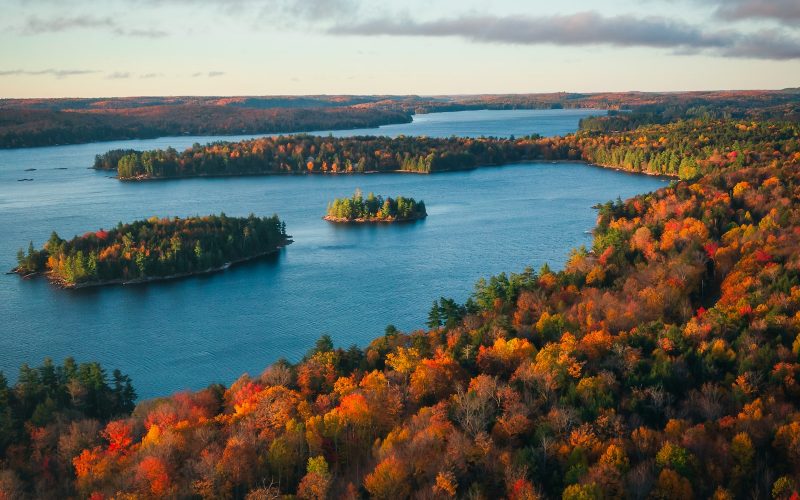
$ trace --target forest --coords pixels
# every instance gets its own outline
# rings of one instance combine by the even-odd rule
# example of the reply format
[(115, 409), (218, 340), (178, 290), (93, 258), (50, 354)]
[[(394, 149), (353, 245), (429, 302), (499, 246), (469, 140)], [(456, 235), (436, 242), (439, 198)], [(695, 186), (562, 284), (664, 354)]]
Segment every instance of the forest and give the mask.
[(162, 136), (259, 134), (374, 127), (389, 124), (410, 122), (414, 114), (481, 109), (556, 109), (585, 108), (632, 111), (658, 122), (697, 118), (762, 120), (767, 119), (800, 121), (800, 88), (769, 91), (741, 91), (574, 93), (421, 96), (343, 95), (323, 96), (141, 97), (78, 99), (0, 99), (0, 148), (16, 148), (115, 140), (151, 138)]
[(196, 144), (182, 152), (173, 149), (145, 151), (113, 150), (96, 157), (93, 168), (105, 170), (116, 170), (120, 180), (140, 180), (205, 176), (223, 176), (281, 174), (327, 174), (381, 172), (408, 172), (427, 173), (475, 168), (479, 165), (500, 164), (529, 159), (539, 153), (536, 144), (504, 139), (435, 138), (402, 136), (394, 138), (387, 137), (361, 136), (339, 138), (307, 135), (292, 135), (253, 139), (237, 142), (217, 142), (204, 145)]
[(72, 109), (53, 109), (46, 107), (20, 108), (0, 106), (0, 148), (16, 148), (48, 146), (118, 140), (153, 138), (167, 136), (198, 135), (240, 135), (281, 133), (298, 131), (366, 128), (389, 124), (411, 122), (409, 113), (387, 109), (348, 107), (305, 108), (283, 107), (248, 107), (235, 105), (189, 104), (174, 105), (158, 104), (128, 108)]
[[(338, 347), (325, 335), (296, 363), (281, 361), (233, 383), (141, 402), (130, 413), (89, 415), (53, 404), (51, 418), (35, 418), (17, 408), (31, 385), (24, 380), (0, 392), (0, 415), (13, 415), (13, 429), (0, 466), (0, 491), (13, 498), (283, 498), (507, 498), (511, 499), (692, 498), (797, 498), (800, 487), (800, 160), (800, 135), (794, 123), (701, 118), (614, 132), (586, 132), (542, 142), (543, 155), (593, 159), (610, 167), (639, 172), (667, 173), (676, 177), (670, 185), (655, 192), (599, 205), (592, 245), (573, 250), (564, 270), (532, 269), (481, 279), (464, 305), (443, 297), (433, 302), (426, 329), (402, 333), (392, 326), (367, 346)], [(37, 389), (27, 408), (38, 407), (44, 391)]]
[(544, 159), (580, 159), (595, 164), (629, 171), (668, 176), (688, 180), (696, 178), (704, 173), (721, 167), (737, 169), (757, 160), (769, 157), (770, 151), (776, 161), (784, 149), (797, 147), (800, 125), (796, 122), (748, 121), (725, 119), (691, 119), (661, 124), (643, 125), (633, 130), (618, 132), (581, 132), (561, 138), (557, 137), (539, 140), (540, 157)]
[(329, 204), (324, 219), (333, 222), (399, 222), (417, 220), (427, 217), (424, 201), (417, 202), (414, 198), (409, 198), (398, 196), (394, 198), (380, 196), (370, 192), (365, 199), (363, 195), (358, 188), (351, 198), (337, 198)]
[(271, 174), (280, 173), (329, 173), (404, 172), (432, 173), (535, 160), (564, 160), (581, 161), (630, 171), (687, 179), (694, 178), (713, 165), (743, 166), (754, 148), (770, 146), (777, 149), (783, 144), (795, 142), (800, 126), (797, 122), (746, 121), (702, 118), (681, 120), (662, 124), (645, 122), (632, 130), (614, 130), (621, 116), (613, 115), (592, 119), (587, 129), (564, 137), (479, 138), (377, 137), (369, 136), (341, 138), (303, 135), (268, 137), (232, 143), (218, 142), (202, 146), (197, 144), (181, 153), (173, 149), (148, 151), (113, 150), (96, 157), (94, 169), (116, 170), (121, 180), (135, 180), (202, 176)]
[[(128, 376), (115, 369), (110, 377), (101, 365), (95, 362), (79, 363), (68, 357), (60, 367), (47, 358), (40, 367), (21, 366), (16, 384), (10, 386), (4, 374), (0, 371), (0, 455), (3, 459), (0, 469), (0, 498), (13, 500), (26, 497), (29, 493), (24, 486), (24, 481), (28, 481), (40, 474), (48, 474), (55, 481), (63, 480), (69, 485), (73, 472), (68, 464), (47, 461), (40, 463), (41, 467), (27, 468), (26, 464), (32, 451), (38, 449), (47, 454), (56, 441), (61, 456), (77, 455), (90, 442), (115, 436), (113, 428), (101, 426), (112, 419), (129, 415), (135, 408), (136, 393)], [(57, 490), (41, 492), (42, 497), (67, 495), (68, 489), (58, 488)]]
[(283, 222), (276, 216), (259, 218), (252, 214), (245, 218), (229, 217), (224, 214), (184, 218), (151, 218), (124, 224), (120, 223), (112, 229), (89, 232), (68, 241), (60, 238), (55, 231), (39, 251), (30, 243), (27, 252), (20, 249), (17, 256), (18, 266), (13, 270), (24, 277), (43, 274), (52, 282), (62, 287), (71, 288), (116, 283), (128, 283), (177, 277), (221, 269), (232, 263), (251, 259), (273, 252), (290, 242)]

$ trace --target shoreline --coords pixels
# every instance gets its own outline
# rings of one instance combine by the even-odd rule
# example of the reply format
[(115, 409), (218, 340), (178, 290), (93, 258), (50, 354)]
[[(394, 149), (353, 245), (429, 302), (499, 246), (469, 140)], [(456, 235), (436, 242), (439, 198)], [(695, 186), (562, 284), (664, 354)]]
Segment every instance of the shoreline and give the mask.
[[(558, 159), (554, 160), (542, 159), (526, 159), (499, 163), (490, 163), (469, 167), (430, 171), (420, 171), (400, 169), (383, 171), (379, 170), (372, 170), (361, 172), (306, 172), (302, 171), (296, 172), (255, 172), (204, 174), (162, 177), (141, 176), (121, 178), (117, 176), (108, 178), (114, 178), (121, 182), (141, 182), (178, 180), (202, 178), (266, 177), (271, 176), (322, 176), (400, 174), (432, 175), (441, 173), (462, 172), (486, 168), (499, 167), (529, 163), (545, 163), (549, 164), (572, 163), (581, 163), (591, 166), (630, 174), (643, 175), (668, 179), (679, 179), (678, 174), (672, 174), (629, 170), (619, 166), (598, 163), (580, 159)], [(99, 172), (111, 172), (110, 170), (96, 169), (88, 167)]]
[(676, 180), (680, 180), (680, 177), (676, 174), (659, 173), (646, 171), (639, 171), (629, 170), (619, 167), (607, 164), (595, 163), (594, 162), (582, 161), (582, 162), (594, 167), (605, 169), (614, 170), (619, 172), (637, 175), (645, 175), (653, 177), (657, 177), (665, 179)]
[(180, 273), (166, 276), (155, 276), (131, 279), (118, 279), (99, 281), (80, 283), (68, 283), (53, 277), (49, 272), (36, 272), (23, 275), (14, 268), (6, 274), (18, 274), (23, 279), (31, 279), (41, 275), (45, 277), (49, 283), (59, 288), (67, 290), (74, 290), (115, 285), (137, 285), (155, 282), (180, 279), (198, 275), (212, 274), (226, 270), (232, 266), (261, 258), (276, 253), (294, 242), (288, 235), (285, 240), (280, 243), (274, 248), (251, 256), (245, 257), (224, 263), (223, 265), (203, 270)]
[(386, 219), (374, 218), (360, 218), (354, 219), (340, 218), (327, 215), (321, 218), (322, 219), (335, 224), (383, 224), (402, 223), (419, 221), (427, 218), (427, 213), (423, 216), (399, 219), (397, 218)]
[[(179, 180), (201, 178), (221, 178), (244, 177), (292, 176), (333, 176), (350, 175), (354, 176), (361, 175), (402, 174), (410, 174), (429, 175), (437, 173), (459, 172), (478, 169), (482, 167), (468, 167), (457, 169), (439, 170), (431, 172), (402, 169), (392, 170), (370, 170), (362, 172), (351, 171), (329, 172), (307, 172), (303, 171), (293, 172), (248, 172), (238, 173), (198, 174), (178, 176), (161, 177), (141, 176), (120, 178), (119, 176), (107, 176), (122, 182), (138, 182), (161, 181)], [(500, 164), (485, 164), (484, 167), (493, 167), (527, 162), (537, 160), (525, 160), (518, 162), (511, 162)], [(88, 169), (100, 172), (113, 172), (112, 170), (96, 169), (92, 167), (88, 167)]]

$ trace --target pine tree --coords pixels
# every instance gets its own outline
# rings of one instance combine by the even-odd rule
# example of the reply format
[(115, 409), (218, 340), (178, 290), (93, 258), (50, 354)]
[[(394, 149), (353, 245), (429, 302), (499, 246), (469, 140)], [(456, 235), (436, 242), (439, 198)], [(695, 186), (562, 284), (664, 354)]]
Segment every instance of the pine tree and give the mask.
[(442, 320), (440, 312), (440, 308), (438, 300), (434, 300), (428, 316), (427, 326), (430, 328), (438, 328), (442, 326)]

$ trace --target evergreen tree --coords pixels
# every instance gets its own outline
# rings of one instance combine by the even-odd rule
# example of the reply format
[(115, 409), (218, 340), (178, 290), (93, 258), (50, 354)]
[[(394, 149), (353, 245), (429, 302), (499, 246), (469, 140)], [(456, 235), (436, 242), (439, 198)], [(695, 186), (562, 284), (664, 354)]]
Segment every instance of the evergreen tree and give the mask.
[(442, 325), (442, 321), (440, 313), (440, 307), (438, 301), (434, 300), (431, 308), (428, 315), (428, 320), (426, 324), (430, 328), (437, 328)]

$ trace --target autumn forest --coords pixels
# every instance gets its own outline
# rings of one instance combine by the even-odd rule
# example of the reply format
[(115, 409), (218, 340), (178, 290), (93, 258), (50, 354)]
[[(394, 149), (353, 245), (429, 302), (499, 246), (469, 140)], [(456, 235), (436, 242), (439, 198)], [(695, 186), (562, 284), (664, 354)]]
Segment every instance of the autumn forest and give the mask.
[(0, 148), (18, 148), (164, 136), (195, 135), (225, 135), (282, 133), (310, 130), (350, 129), (409, 122), (415, 114), (449, 111), (492, 109), (554, 109), (587, 108), (632, 111), (647, 118), (641, 122), (663, 122), (683, 118), (786, 119), (796, 121), (800, 118), (797, 88), (772, 91), (723, 91), (660, 93), (654, 92), (514, 94), (427, 97), (423, 96), (339, 96), (156, 97), (31, 99), (0, 99)]
[(291, 242), (284, 225), (277, 216), (265, 217), (230, 218), (223, 213), (219, 216), (164, 219), (156, 217), (128, 224), (121, 223), (109, 230), (91, 231), (68, 241), (61, 239), (55, 231), (40, 250), (36, 250), (31, 242), (26, 253), (21, 248), (17, 257), (18, 265), (14, 270), (23, 277), (44, 273), (50, 281), (66, 288), (82, 287), (116, 283), (131, 283), (178, 277), (218, 270), (232, 263), (252, 259), (270, 253)]

